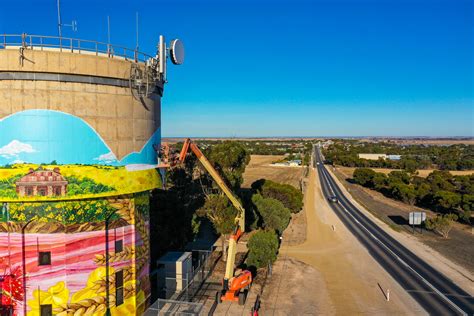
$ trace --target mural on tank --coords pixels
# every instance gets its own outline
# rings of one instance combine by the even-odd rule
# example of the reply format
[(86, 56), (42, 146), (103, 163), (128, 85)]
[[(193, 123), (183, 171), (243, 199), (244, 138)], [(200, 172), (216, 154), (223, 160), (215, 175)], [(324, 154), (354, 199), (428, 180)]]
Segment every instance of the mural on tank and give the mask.
[[(149, 193), (142, 193), (133, 195), (104, 199), (32, 203), (9, 203), (3, 208), (0, 220), (0, 300), (2, 307), (11, 309), (15, 315), (40, 315), (41, 309), (50, 309), (54, 315), (104, 315), (107, 307), (107, 292), (109, 296), (108, 304), (112, 315), (141, 315), (144, 311), (151, 292), (149, 278)], [(109, 263), (107, 268), (105, 254), (108, 249)], [(108, 287), (106, 280), (107, 269), (109, 273)]]
[(155, 149), (160, 147), (160, 129), (156, 131), (139, 152), (132, 152), (119, 160), (96, 131), (82, 119), (63, 112), (47, 110), (29, 110), (16, 113), (0, 120), (0, 201), (25, 200), (66, 200), (134, 193), (153, 189), (161, 186), (160, 174), (154, 169), (158, 162)]
[(147, 306), (151, 293), (149, 277), (149, 191), (161, 186), (162, 181), (159, 173), (155, 168), (158, 162), (155, 149), (160, 147), (160, 129), (155, 132), (139, 152), (132, 152), (119, 159), (97, 132), (81, 118), (63, 112), (46, 110), (30, 110), (15, 113), (0, 120), (0, 314), (27, 315), (105, 315), (108, 307), (112, 315), (141, 315)]

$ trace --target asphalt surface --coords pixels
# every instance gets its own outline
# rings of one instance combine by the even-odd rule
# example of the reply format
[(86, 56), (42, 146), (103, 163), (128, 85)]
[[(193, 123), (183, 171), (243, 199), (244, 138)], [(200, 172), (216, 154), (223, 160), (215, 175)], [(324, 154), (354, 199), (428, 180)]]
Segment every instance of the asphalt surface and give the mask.
[(337, 196), (338, 202), (328, 202), (337, 215), (351, 232), (368, 250), (373, 257), (430, 315), (474, 315), (474, 298), (456, 285), (449, 279), (414, 254), (385, 232), (367, 217), (356, 207), (350, 201), (344, 194), (330, 174), (324, 166), (320, 150), (316, 145), (314, 167), (318, 169), (323, 194), (327, 199), (332, 196)]

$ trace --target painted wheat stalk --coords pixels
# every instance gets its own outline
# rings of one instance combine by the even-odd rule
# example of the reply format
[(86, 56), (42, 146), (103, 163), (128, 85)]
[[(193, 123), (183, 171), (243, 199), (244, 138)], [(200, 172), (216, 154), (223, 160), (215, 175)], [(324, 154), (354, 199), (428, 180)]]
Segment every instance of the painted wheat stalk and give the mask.
[(133, 223), (135, 219), (134, 208), (134, 200), (132, 199), (109, 199), (109, 206), (115, 209), (116, 209), (116, 213), (123, 219), (129, 223), (129, 224), (133, 224)]
[[(135, 251), (133, 247), (125, 246), (123, 250), (124, 251), (122, 251), (118, 253), (113, 253), (109, 254), (109, 262), (118, 262), (132, 259), (134, 255)], [(98, 265), (105, 265), (106, 263), (106, 255), (104, 254), (96, 254), (94, 260), (94, 262)]]
[[(91, 290), (95, 291), (97, 294), (102, 293), (106, 291), (106, 279), (104, 276), (102, 279), (95, 281), (93, 287), (92, 285)], [(124, 283), (126, 283), (129, 281), (134, 279), (134, 269), (130, 266), (127, 267), (123, 269), (122, 268), (123, 272)], [(109, 276), (109, 289), (115, 287), (115, 273), (114, 273)]]
[[(135, 250), (136, 256), (136, 265), (138, 273), (141, 271), (148, 261), (150, 248), (149, 241), (149, 234), (144, 217), (137, 212), (135, 215), (136, 209), (134, 200), (126, 198), (117, 198), (115, 199), (109, 199), (109, 205), (116, 209), (116, 213), (130, 224), (135, 224), (136, 229), (143, 243), (142, 245), (135, 248), (131, 248), (131, 252), (126, 254), (131, 256), (129, 257), (121, 253), (117, 254), (111, 254), (109, 257), (110, 262), (116, 262), (123, 260), (132, 259)], [(103, 265), (105, 264), (105, 254), (98, 254), (95, 259), (96, 264)]]

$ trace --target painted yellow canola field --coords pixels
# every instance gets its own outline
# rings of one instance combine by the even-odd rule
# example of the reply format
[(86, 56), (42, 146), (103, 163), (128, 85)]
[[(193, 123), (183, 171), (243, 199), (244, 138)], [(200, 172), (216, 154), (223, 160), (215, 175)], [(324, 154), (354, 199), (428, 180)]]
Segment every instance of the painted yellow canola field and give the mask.
[[(41, 165), (43, 169), (53, 170), (55, 168), (59, 168), (61, 173), (64, 177), (74, 177), (78, 179), (87, 178), (91, 179), (95, 182), (115, 188), (115, 190), (109, 192), (94, 194), (85, 194), (72, 196), (58, 197), (49, 197), (41, 196), (14, 198), (0, 196), (0, 201), (4, 201), (15, 200), (15, 201), (24, 200), (30, 201), (35, 200), (68, 200), (109, 196), (147, 191), (156, 188), (161, 188), (162, 184), (161, 178), (159, 172), (154, 169), (135, 171), (129, 171), (122, 167), (113, 167), (97, 165)], [(10, 168), (0, 168), (0, 181), (9, 179), (15, 176), (22, 176), (27, 174), (30, 169), (38, 169), (39, 165), (29, 164), (23, 164), (21, 165), (15, 165)]]

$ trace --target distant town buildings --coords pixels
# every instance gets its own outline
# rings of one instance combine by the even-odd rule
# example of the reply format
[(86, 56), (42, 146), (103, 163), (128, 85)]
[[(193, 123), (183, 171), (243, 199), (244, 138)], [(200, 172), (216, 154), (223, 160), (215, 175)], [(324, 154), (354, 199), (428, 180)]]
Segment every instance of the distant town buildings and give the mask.
[(334, 144), (334, 141), (330, 140), (325, 140), (327, 141), (322, 142), (321, 146), (324, 148), (328, 148), (330, 146)]

